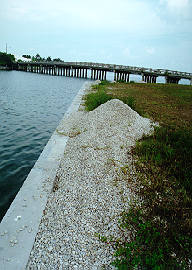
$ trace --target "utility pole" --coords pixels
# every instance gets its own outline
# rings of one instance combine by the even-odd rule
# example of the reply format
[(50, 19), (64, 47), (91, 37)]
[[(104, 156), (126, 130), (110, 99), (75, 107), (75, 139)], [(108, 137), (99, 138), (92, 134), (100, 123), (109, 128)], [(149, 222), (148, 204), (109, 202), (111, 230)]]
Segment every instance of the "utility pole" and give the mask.
[(6, 55), (7, 53), (7, 42), (6, 44)]

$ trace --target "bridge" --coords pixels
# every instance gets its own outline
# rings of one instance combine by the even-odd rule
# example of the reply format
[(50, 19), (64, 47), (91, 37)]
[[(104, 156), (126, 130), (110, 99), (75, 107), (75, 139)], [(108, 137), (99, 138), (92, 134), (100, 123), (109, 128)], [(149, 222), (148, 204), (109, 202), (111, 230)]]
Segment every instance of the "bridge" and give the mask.
[(138, 75), (142, 75), (142, 81), (149, 83), (156, 83), (158, 77), (160, 76), (165, 77), (165, 83), (174, 83), (178, 84), (180, 79), (186, 79), (190, 80), (190, 84), (192, 85), (192, 73), (161, 69), (155, 69), (139, 67), (128, 66), (111, 64), (95, 63), (85, 62), (19, 62), (13, 66), (13, 69), (16, 70), (44, 74), (58, 76), (64, 76), (82, 78), (89, 78), (93, 80), (106, 80), (107, 76), (107, 72), (114, 73), (114, 81), (123, 80), (121, 81), (129, 82), (130, 74)]

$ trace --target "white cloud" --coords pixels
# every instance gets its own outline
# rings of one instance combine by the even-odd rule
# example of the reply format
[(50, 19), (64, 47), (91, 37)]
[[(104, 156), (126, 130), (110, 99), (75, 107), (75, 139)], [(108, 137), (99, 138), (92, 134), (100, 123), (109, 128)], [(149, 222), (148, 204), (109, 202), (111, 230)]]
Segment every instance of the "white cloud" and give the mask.
[(172, 9), (176, 8), (177, 9), (183, 8), (187, 8), (189, 4), (189, 0), (168, 0), (166, 1), (169, 8)]
[(156, 50), (155, 52), (155, 48), (151, 47), (149, 47), (145, 49), (147, 53), (151, 55), (155, 54)]
[(1, 17), (7, 16), (10, 20), (23, 21), (23, 23), (36, 23), (40, 22), (43, 24), (53, 25), (56, 27), (79, 29), (88, 29), (94, 31), (95, 29), (108, 30), (117, 30), (122, 31), (124, 30), (128, 33), (138, 33), (145, 31), (155, 33), (163, 28), (163, 23), (153, 9), (152, 5), (148, 1), (132, 0), (119, 0), (118, 3), (114, 0), (99, 0), (95, 1), (85, 0), (80, 1), (78, 0), (70, 0), (72, 1), (64, 0), (33, 0), (29, 1), (23, 0), (3, 0)]
[(191, 12), (192, 4), (191, 0), (160, 0), (160, 5), (166, 7), (166, 9), (170, 12), (175, 15), (181, 15), (187, 17), (191, 16)]

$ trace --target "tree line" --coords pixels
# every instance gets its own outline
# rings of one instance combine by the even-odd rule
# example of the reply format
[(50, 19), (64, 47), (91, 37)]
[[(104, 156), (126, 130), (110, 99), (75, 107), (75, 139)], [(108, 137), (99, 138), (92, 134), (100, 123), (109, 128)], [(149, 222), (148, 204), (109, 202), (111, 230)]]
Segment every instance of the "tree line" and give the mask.
[[(42, 57), (41, 58), (40, 54), (36, 54), (35, 56), (33, 56), (27, 54), (23, 54), (22, 57), (29, 60), (33, 62), (65, 62), (59, 58), (56, 58), (52, 59), (51, 56), (46, 57), (48, 58)], [(14, 55), (12, 54), (8, 54), (4, 52), (0, 52), (0, 66), (11, 66), (13, 63), (18, 62), (22, 62), (24, 61), (20, 59), (16, 61), (16, 59)]]
[(15, 62), (15, 56), (11, 54), (3, 53), (5, 52), (0, 52), (0, 66), (8, 66), (13, 65), (11, 64)]
[[(64, 61), (59, 58), (56, 58), (52, 59), (51, 56), (48, 56), (47, 58), (39, 56), (41, 55), (39, 54), (34, 55), (36, 56), (26, 55), (25, 54), (21, 56), (24, 58), (29, 59), (33, 62), (53, 62), (51, 61), (56, 62), (62, 62)], [(19, 61), (23, 61), (19, 59), (18, 61), (21, 62)]]

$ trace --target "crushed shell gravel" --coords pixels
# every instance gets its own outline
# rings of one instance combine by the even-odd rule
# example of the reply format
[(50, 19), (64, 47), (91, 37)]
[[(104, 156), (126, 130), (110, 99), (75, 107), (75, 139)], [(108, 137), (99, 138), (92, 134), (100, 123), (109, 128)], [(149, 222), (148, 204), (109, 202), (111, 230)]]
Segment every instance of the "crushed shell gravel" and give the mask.
[[(132, 170), (132, 158), (129, 152), (130, 148), (135, 142), (145, 134), (149, 134), (153, 132), (153, 128), (155, 124), (148, 119), (142, 117), (121, 101), (114, 99), (100, 106), (92, 112), (83, 112), (81, 111), (73, 113), (67, 118), (63, 119), (57, 129), (57, 132), (70, 137), (67, 144), (62, 160), (55, 179), (53, 190), (49, 197), (40, 225), (39, 230), (26, 269), (79, 269), (77, 270), (116, 269), (110, 265), (113, 259), (113, 249), (112, 245), (101, 242), (98, 238), (99, 235), (117, 238), (121, 238), (121, 231), (118, 226), (119, 216), (122, 211), (128, 209), (131, 198), (134, 195), (122, 171), (122, 167), (127, 166)], [(132, 172), (134, 177), (134, 169)]]

